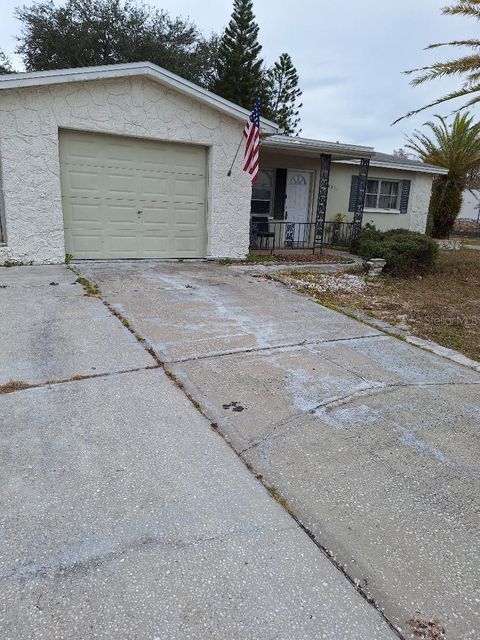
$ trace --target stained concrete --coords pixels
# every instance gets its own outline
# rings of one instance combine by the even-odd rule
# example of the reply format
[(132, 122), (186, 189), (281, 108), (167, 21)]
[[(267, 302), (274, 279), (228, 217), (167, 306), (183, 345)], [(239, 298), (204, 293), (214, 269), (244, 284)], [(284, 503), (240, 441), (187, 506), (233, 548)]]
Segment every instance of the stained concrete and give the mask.
[[(201, 639), (360, 640), (390, 640), (397, 637), (379, 613), (355, 589), (252, 474), (175, 383), (159, 368), (150, 368), (156, 363), (99, 299), (87, 298), (66, 267), (26, 267), (0, 271), (2, 306), (1, 379), (19, 378), (38, 387), (0, 394), (0, 633), (1, 640), (172, 640)], [(99, 377), (66, 381), (61, 379), (102, 373)]]
[[(182, 264), (143, 261), (139, 263), (124, 262), (110, 266), (106, 263), (82, 263), (80, 267), (83, 275), (100, 282), (114, 308), (126, 317), (131, 317), (138, 332), (146, 337), (161, 359), (167, 362), (216, 355), (227, 352), (263, 348), (296, 343), (306, 340), (317, 341), (365, 336), (380, 335), (377, 331), (308, 301), (303, 296), (287, 291), (283, 285), (272, 282), (267, 286), (236, 268), (232, 271), (227, 267), (198, 262)], [(293, 309), (291, 302), (293, 295), (295, 300)]]
[(479, 441), (480, 374), (414, 347), (325, 308), (276, 283), (257, 279), (237, 268), (198, 264), (124, 263), (120, 267), (90, 264), (81, 269), (100, 284), (105, 296), (128, 318), (167, 362), (167, 367), (182, 383), (245, 461), (284, 497), (295, 514), (365, 592), (373, 598), (404, 637), (413, 637), (409, 619), (437, 620), (446, 630), (448, 640), (472, 640), (480, 635), (479, 606), (480, 562), (478, 551)]
[(33, 389), (0, 396), (0, 421), (2, 437), (0, 473), (0, 500), (2, 507), (0, 566), (0, 627), (3, 640), (106, 639), (245, 639), (250, 638), (387, 640), (395, 637), (379, 614), (354, 589), (252, 475), (184, 395), (159, 368)]
[(118, 322), (99, 299), (85, 296), (81, 285), (75, 283), (77, 276), (64, 266), (33, 266), (24, 267), (0, 268), (0, 386), (12, 380), (35, 384), (50, 380), (64, 379), (76, 375), (100, 374), (156, 364), (129, 331)]

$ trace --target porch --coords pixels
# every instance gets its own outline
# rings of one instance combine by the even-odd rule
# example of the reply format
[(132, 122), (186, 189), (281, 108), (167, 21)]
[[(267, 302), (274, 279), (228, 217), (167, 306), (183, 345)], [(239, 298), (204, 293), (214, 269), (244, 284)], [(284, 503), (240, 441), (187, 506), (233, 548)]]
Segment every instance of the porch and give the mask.
[[(321, 250), (325, 246), (350, 249), (352, 240), (358, 236), (362, 223), (364, 201), (368, 176), (369, 160), (373, 153), (372, 148), (276, 135), (263, 139), (260, 148), (260, 170), (252, 190), (250, 233), (250, 249), (275, 251), (290, 250)], [(361, 160), (353, 194), (345, 205), (352, 213), (349, 220), (344, 214), (331, 214), (327, 220), (328, 197), (330, 189), (330, 171), (332, 161)]]

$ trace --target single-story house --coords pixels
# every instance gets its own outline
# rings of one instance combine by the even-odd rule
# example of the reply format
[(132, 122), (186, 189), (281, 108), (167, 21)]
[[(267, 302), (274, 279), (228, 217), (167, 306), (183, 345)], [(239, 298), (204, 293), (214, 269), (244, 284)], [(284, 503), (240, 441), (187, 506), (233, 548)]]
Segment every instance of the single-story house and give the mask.
[[(371, 222), (380, 230), (403, 228), (425, 233), (432, 183), (435, 175), (448, 173), (445, 169), (417, 161), (376, 152), (372, 148), (276, 135), (272, 135), (264, 140), (260, 148), (260, 173), (252, 191), (252, 215), (256, 220), (258, 216), (266, 215), (270, 217), (269, 231), (275, 231), (275, 243), (278, 248), (286, 243), (294, 247), (309, 244), (316, 231), (317, 221), (323, 217), (325, 234), (328, 241), (341, 226), (351, 226), (359, 206), (359, 170), (363, 161), (366, 171), (362, 223)], [(294, 224), (288, 241), (288, 228)], [(322, 175), (325, 186), (321, 187)]]
[(285, 137), (276, 124), (261, 118), (261, 174), (253, 190), (248, 174), (243, 172), (240, 152), (230, 175), (228, 170), (238, 148), (248, 111), (149, 62), (127, 64), (16, 74), (0, 75), (0, 262), (61, 263), (67, 254), (79, 259), (244, 257), (252, 240), (251, 215), (263, 214), (262, 230), (279, 225), (276, 235), (288, 246), (301, 246), (295, 239), (309, 225), (309, 240), (322, 238), (328, 219), (340, 212), (350, 213), (351, 227), (358, 233), (365, 201), (367, 215), (381, 225), (395, 219), (395, 225), (424, 230), (432, 176), (440, 169), (410, 164), (401, 167), (375, 156), (373, 148)]

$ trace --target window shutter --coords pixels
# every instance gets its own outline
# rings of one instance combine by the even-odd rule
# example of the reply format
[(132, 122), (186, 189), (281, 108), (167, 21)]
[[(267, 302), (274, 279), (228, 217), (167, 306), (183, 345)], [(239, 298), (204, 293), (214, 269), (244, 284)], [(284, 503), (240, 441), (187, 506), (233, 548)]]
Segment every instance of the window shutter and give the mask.
[(401, 184), (400, 210), (400, 213), (407, 213), (408, 209), (409, 198), (411, 185), (411, 180), (403, 180)]
[(355, 212), (356, 210), (358, 195), (358, 187), (359, 175), (353, 175), (351, 182), (351, 188), (349, 201), (349, 205), (348, 212)]
[(275, 188), (274, 203), (273, 214), (275, 219), (283, 220), (284, 218), (285, 207), (286, 191), (287, 173), (287, 169), (276, 168), (275, 177)]

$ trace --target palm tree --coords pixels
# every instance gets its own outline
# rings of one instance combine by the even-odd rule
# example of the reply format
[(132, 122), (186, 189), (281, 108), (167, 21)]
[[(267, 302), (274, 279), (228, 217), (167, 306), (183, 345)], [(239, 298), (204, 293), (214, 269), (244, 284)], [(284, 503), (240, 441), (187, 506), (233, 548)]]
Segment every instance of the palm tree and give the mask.
[(433, 221), (432, 233), (433, 237), (444, 238), (449, 236), (462, 205), (463, 192), (467, 185), (470, 175), (480, 167), (480, 124), (473, 124), (473, 117), (467, 113), (461, 114), (457, 113), (452, 123), (448, 124), (445, 117), (435, 116), (438, 123), (431, 121), (424, 124), (432, 131), (433, 137), (416, 130), (406, 146), (411, 149), (425, 162), (448, 169), (448, 175), (438, 175), (433, 182), (429, 211)]
[[(416, 86), (425, 82), (445, 77), (459, 76), (464, 79), (460, 88), (418, 109), (414, 110), (394, 121), (393, 125), (403, 119), (429, 108), (456, 98), (467, 97), (467, 101), (460, 109), (468, 108), (480, 101), (480, 39), (467, 39), (465, 40), (454, 40), (450, 42), (429, 44), (425, 49), (432, 49), (442, 47), (464, 47), (471, 50), (470, 54), (454, 59), (435, 63), (429, 66), (409, 70), (404, 72), (407, 75), (419, 73), (411, 82), (411, 86)], [(456, 4), (442, 8), (442, 15), (458, 15), (475, 18), (480, 21), (480, 0), (456, 0)]]

